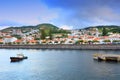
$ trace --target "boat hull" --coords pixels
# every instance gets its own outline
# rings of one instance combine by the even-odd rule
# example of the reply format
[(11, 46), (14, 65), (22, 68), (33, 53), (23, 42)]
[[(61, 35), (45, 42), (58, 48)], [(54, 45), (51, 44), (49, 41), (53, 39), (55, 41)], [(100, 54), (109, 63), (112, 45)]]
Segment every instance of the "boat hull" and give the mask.
[(10, 57), (11, 62), (18, 62), (24, 59), (25, 59), (29, 58), (25, 56), (26, 57)]

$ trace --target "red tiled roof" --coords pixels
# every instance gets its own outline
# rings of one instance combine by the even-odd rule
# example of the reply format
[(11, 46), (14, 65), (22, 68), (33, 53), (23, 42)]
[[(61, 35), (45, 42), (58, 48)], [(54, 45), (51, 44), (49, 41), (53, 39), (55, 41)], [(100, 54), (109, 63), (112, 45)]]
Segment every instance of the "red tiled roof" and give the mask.
[(19, 39), (14, 42), (23, 42), (21, 41), (23, 40)]
[(107, 36), (103, 36), (103, 38), (110, 38)]
[(68, 38), (73, 38), (73, 36), (68, 36)]
[(3, 42), (2, 38), (1, 40), (0, 38), (0, 42)]
[(94, 38), (94, 40), (100, 40), (100, 38)]
[(7, 36), (4, 38), (12, 38), (12, 36)]
[(29, 42), (34, 43), (38, 42), (35, 40), (29, 40)]
[(78, 38), (78, 36), (73, 36), (74, 38)]
[(87, 38), (91, 39), (95, 37), (93, 36), (88, 36)]

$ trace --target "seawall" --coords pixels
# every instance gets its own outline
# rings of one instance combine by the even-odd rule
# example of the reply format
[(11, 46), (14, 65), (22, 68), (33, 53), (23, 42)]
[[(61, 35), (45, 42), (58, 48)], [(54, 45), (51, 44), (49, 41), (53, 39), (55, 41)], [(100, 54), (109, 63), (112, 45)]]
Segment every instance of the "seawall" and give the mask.
[(82, 44), (78, 45), (72, 44), (41, 44), (37, 45), (0, 45), (0, 49), (70, 49), (73, 50), (71, 49), (84, 50), (120, 50), (120, 44)]

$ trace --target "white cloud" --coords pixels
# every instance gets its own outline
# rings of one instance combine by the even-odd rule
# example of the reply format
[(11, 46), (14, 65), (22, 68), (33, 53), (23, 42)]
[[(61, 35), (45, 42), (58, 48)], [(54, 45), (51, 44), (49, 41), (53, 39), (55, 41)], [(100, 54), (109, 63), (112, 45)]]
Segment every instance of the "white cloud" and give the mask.
[[(60, 6), (53, 3), (51, 4), (53, 5), (57, 5), (54, 7), (52, 7), (46, 4), (47, 3), (42, 3), (42, 1), (41, 0), (39, 1), (34, 1), (30, 3), (30, 2), (26, 4), (26, 2), (24, 5), (16, 4), (17, 6), (12, 5), (12, 8), (10, 5), (10, 8), (4, 8), (3, 11), (1, 6), (0, 8), (1, 12), (0, 15), (1, 15), (0, 19), (0, 23), (4, 20), (9, 21), (16, 22), (12, 24), (15, 24), (17, 27), (17, 23), (19, 23), (19, 25), (34, 25), (42, 23), (53, 23), (53, 24), (58, 26), (62, 24), (67, 24), (65, 25), (60, 26), (65, 29), (70, 29), (77, 28), (86, 27), (90, 25), (94, 25), (115, 24), (117, 23), (120, 24), (119, 22), (120, 20), (120, 16), (119, 12), (120, 11), (116, 12), (118, 10), (112, 9), (114, 8), (108, 5), (102, 5), (98, 3), (98, 5), (94, 0), (88, 3), (85, 3), (88, 1), (82, 1), (83, 3), (82, 3), (80, 3), (81, 1), (77, 0), (73, 1), (71, 0), (70, 3), (67, 3), (69, 1), (63, 0), (60, 3), (62, 2), (66, 4), (66, 5), (62, 5)], [(72, 3), (72, 6), (66, 6), (68, 5), (67, 4), (71, 5)], [(68, 25), (72, 25), (73, 26), (68, 26)], [(84, 5), (82, 4), (84, 3), (86, 5)], [(101, 2), (104, 3), (104, 1)], [(56, 0), (52, 0), (54, 1)]]
[(110, 21), (119, 20), (120, 19), (120, 15), (115, 12), (114, 10), (109, 7), (98, 7), (100, 8), (96, 8), (93, 12), (94, 17), (97, 17), (104, 20)]
[[(15, 6), (18, 8), (15, 8), (14, 13), (11, 8), (7, 10), (2, 12), (1, 14), (0, 12), (1, 18), (0, 16), (0, 21), (4, 21), (2, 20), (6, 21), (4, 20), (9, 21), (16, 22), (20, 23), (24, 25), (34, 25), (42, 23), (47, 23), (52, 22), (52, 20), (56, 19), (58, 16), (59, 15), (58, 10), (54, 9), (51, 8), (50, 10), (48, 6), (47, 8), (47, 5), (44, 4), (40, 2), (40, 3), (34, 6), (30, 5), (29, 4), (26, 8), (26, 5), (24, 6), (25, 5), (21, 6)], [(23, 9), (20, 8), (22, 7)], [(17, 9), (19, 10), (16, 10)]]
[(85, 19), (89, 20), (90, 21), (94, 24), (103, 24), (116, 22), (120, 20), (120, 14), (117, 14), (114, 10), (109, 7), (104, 6), (102, 7), (99, 6), (99, 7), (92, 8), (90, 11), (90, 9), (87, 11), (83, 13)]
[(0, 26), (0, 30), (10, 27), (11, 26)]
[(68, 30), (73, 29), (73, 26), (64, 25), (63, 24), (60, 28)]

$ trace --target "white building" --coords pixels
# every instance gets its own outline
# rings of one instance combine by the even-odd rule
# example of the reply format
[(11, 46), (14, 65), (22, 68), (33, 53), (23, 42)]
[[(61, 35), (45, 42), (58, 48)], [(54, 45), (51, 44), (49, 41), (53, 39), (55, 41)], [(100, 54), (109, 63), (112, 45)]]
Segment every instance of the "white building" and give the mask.
[(5, 43), (9, 43), (13, 42), (17, 40), (17, 38), (9, 36), (8, 36), (4, 38), (3, 39), (4, 44)]
[(20, 29), (13, 29), (12, 34), (15, 35), (22, 35), (22, 33)]

